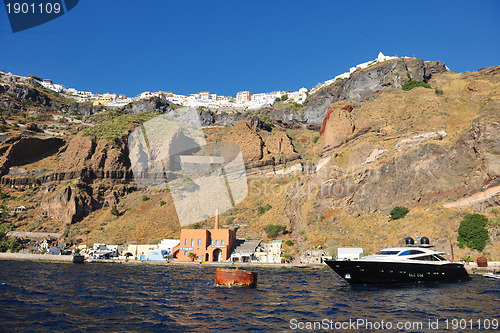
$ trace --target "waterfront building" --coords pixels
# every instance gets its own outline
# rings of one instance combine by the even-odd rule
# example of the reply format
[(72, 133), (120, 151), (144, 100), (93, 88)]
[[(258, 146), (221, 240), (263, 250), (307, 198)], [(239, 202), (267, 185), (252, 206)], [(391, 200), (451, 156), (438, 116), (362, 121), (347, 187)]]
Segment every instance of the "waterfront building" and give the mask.
[(231, 262), (253, 262), (257, 261), (255, 254), (257, 248), (261, 242), (261, 240), (251, 240), (239, 239), (236, 241), (240, 244), (235, 247), (234, 251), (232, 251), (230, 259)]
[(163, 252), (164, 257), (172, 257), (173, 255), (173, 249), (180, 244), (180, 240), (178, 239), (163, 239), (158, 245), (158, 249), (162, 251), (164, 251), (164, 254)]
[(282, 240), (274, 240), (270, 243), (261, 243), (255, 252), (255, 256), (258, 261), (264, 263), (281, 263), (282, 259), (281, 258), (281, 254)]
[(166, 252), (165, 250), (157, 249), (149, 249), (148, 252), (147, 260), (150, 261), (164, 261), (165, 259)]
[(323, 263), (323, 259), (330, 258), (324, 250), (320, 249), (316, 249), (314, 250), (303, 250), (303, 251), (300, 257), (300, 262), (306, 264), (319, 264)]
[(158, 249), (158, 245), (146, 244), (136, 244), (132, 245), (128, 245), (128, 249), (125, 251), (124, 255), (128, 257), (130, 256), (135, 258), (139, 260), (148, 260), (149, 256), (149, 250), (153, 250)]
[(236, 232), (233, 230), (219, 228), (219, 220), (217, 214), (215, 220), (215, 225), (213, 229), (181, 229), (180, 244), (174, 248), (173, 256), (180, 261), (193, 261), (189, 256), (189, 253), (195, 253), (195, 260), (213, 262), (221, 262), (229, 260), (230, 253), (236, 241)]
[(363, 251), (363, 249), (361, 248), (338, 248), (338, 259), (346, 259), (355, 260), (359, 259), (360, 256)]
[(89, 256), (95, 259), (107, 259), (114, 258), (118, 257), (119, 254), (118, 245), (97, 244), (96, 242), (88, 251), (87, 250)]

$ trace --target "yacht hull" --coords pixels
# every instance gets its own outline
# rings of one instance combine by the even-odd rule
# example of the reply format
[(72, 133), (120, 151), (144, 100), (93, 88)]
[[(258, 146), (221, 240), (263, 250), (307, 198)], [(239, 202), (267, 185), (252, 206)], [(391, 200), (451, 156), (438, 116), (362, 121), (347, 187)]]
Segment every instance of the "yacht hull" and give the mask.
[(357, 261), (343, 260), (325, 260), (325, 263), (337, 273), (341, 277), (351, 284), (367, 284), (390, 283), (408, 283), (429, 282), (452, 281), (471, 280), (463, 265), (459, 263), (446, 262), (437, 264), (425, 263), (389, 262), (371, 261), (355, 260)]

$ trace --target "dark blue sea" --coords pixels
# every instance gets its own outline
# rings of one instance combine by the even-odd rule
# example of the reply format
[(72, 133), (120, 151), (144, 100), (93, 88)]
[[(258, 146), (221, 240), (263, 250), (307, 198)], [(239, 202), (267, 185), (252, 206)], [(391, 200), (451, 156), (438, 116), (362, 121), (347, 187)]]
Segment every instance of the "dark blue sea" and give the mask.
[(0, 261), (0, 332), (293, 332), (297, 331), (364, 332), (460, 332), (499, 331), (500, 307), (500, 280), (490, 280), (478, 275), (468, 282), (386, 286), (350, 286), (329, 269), (304, 269), (258, 268), (258, 287), (254, 289), (226, 289), (213, 286), (215, 267), (191, 266), (87, 263), (83, 265), (21, 261)]

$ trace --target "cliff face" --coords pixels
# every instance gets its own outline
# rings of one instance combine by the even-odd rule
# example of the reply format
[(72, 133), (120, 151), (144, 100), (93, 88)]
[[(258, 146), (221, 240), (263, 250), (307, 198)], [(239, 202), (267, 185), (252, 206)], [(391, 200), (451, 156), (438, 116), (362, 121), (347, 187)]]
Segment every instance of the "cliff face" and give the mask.
[[(98, 180), (106, 180), (116, 182), (130, 181), (132, 177), (126, 139), (118, 139), (113, 142), (105, 140), (97, 140), (91, 137), (76, 136), (67, 143), (63, 140), (58, 138), (15, 137), (0, 145), (0, 152), (5, 152), (0, 158), (0, 169), (3, 176), (0, 181), (3, 185), (16, 186), (29, 186), (35, 183), (42, 184), (54, 181), (64, 181), (76, 179), (82, 179), (91, 182)], [(10, 168), (20, 167), (33, 162), (47, 158), (50, 154), (54, 154), (56, 162), (51, 164), (51, 168), (36, 169), (31, 172), (12, 172)]]
[(51, 113), (66, 114), (89, 116), (103, 110), (102, 106), (93, 106), (89, 103), (77, 103), (68, 99), (64, 98), (50, 90), (46, 89), (37, 83), (29, 79), (16, 77), (11, 75), (2, 75), (0, 78), (0, 108), (7, 111), (8, 114), (18, 114), (22, 112), (39, 115)]
[[(431, 89), (417, 88), (407, 92), (388, 88), (374, 99), (354, 108), (345, 102), (336, 102), (330, 106), (324, 120), (317, 148), (322, 156), (331, 158), (329, 166), (340, 170), (340, 175), (325, 182), (319, 195), (352, 212), (376, 213), (381, 212), (385, 214), (396, 205), (411, 207), (427, 206), (440, 202), (450, 203), (474, 195), (481, 199), (481, 193), (500, 186), (500, 114), (498, 69), (489, 68), (478, 72), (439, 78), (430, 82), (449, 90), (446, 97), (438, 95)], [(483, 197), (483, 204), (476, 199), (474, 208), (484, 211), (499, 202), (500, 196), (496, 193)]]
[(390, 87), (401, 88), (404, 83), (409, 80), (420, 81), (428, 81), (433, 74), (447, 71), (445, 64), (439, 61), (433, 62), (425, 62), (420, 59), (395, 59), (373, 65), (364, 69), (357, 70), (351, 74), (348, 79), (339, 79), (330, 85), (321, 89), (321, 90), (307, 100), (305, 104), (304, 121), (310, 124), (320, 125), (324, 118), (327, 110), (332, 103), (343, 100), (357, 102), (363, 102), (370, 98), (374, 93), (386, 87)]
[[(475, 121), (470, 129), (449, 149), (435, 143), (429, 143), (418, 146), (414, 149), (389, 161), (373, 172), (363, 180), (365, 184), (353, 196), (350, 202), (350, 209), (357, 211), (372, 213), (381, 209), (386, 213), (392, 207), (397, 205), (412, 207), (445, 201), (453, 201), (475, 193), (483, 192), (490, 188), (500, 185), (500, 116), (493, 119)], [(489, 203), (492, 205), (500, 203), (500, 194)]]
[(272, 133), (258, 132), (250, 127), (245, 121), (239, 121), (222, 140), (233, 143), (239, 146), (242, 152), (243, 158), (247, 168), (252, 168), (269, 165), (274, 165), (284, 163), (288, 161), (292, 161), (299, 158), (299, 154), (296, 153), (289, 137), (282, 131), (276, 131)]
[(25, 137), (17, 135), (9, 138), (0, 145), (0, 176), (4, 176), (9, 172), (9, 168), (13, 166), (21, 165), (26, 161), (31, 159), (38, 158), (42, 155), (48, 152), (56, 150), (64, 144), (64, 140), (57, 138), (47, 138)]
[(130, 174), (130, 161), (128, 157), (128, 152), (127, 141), (123, 138), (117, 139), (112, 142), (105, 140), (97, 140), (91, 137), (87, 137), (77, 136), (70, 140), (67, 146), (60, 153), (59, 162), (55, 171), (59, 173), (70, 172), (74, 171), (85, 173), (88, 178), (125, 180)]
[(123, 109), (125, 113), (147, 113), (156, 111), (162, 113), (167, 113), (173, 110), (169, 103), (157, 97), (152, 97), (152, 98), (140, 100), (141, 101), (136, 102), (126, 105)]
[(92, 192), (85, 183), (77, 183), (70, 186), (66, 186), (62, 188), (58, 188), (51, 186), (46, 189), (45, 197), (41, 203), (42, 216), (60, 220), (65, 224), (72, 224), (81, 220), (94, 210), (99, 208), (102, 206), (90, 195)]
[[(60, 220), (67, 224), (76, 223), (95, 210), (118, 202), (120, 197), (136, 189), (134, 181), (126, 134), (113, 140), (97, 139), (92, 136), (84, 136), (79, 134), (64, 140), (59, 138), (14, 136), (7, 139), (0, 146), (0, 156), (1, 184), (17, 188), (27, 188), (32, 186), (45, 188), (39, 214), (43, 217)], [(273, 165), (296, 159), (300, 156), (295, 152), (290, 140), (284, 132), (260, 134), (242, 120), (224, 136), (222, 140), (240, 145), (247, 168), (256, 168), (268, 165)], [(157, 151), (155, 157), (167, 161), (174, 152)], [(51, 167), (38, 168), (42, 165)]]
[[(375, 93), (387, 87), (401, 88), (405, 82), (409, 80), (429, 82), (433, 74), (442, 73), (448, 71), (444, 63), (439, 61), (424, 62), (422, 59), (402, 58), (375, 64), (364, 69), (359, 69), (353, 72), (348, 79), (340, 79), (311, 95), (306, 101), (303, 109), (267, 107), (261, 109), (260, 113), (266, 115), (274, 123), (279, 126), (288, 127), (304, 128), (308, 126), (320, 126), (331, 104), (340, 101), (346, 101), (357, 104), (361, 104), (373, 97)], [(234, 125), (239, 121), (248, 118), (245, 114), (235, 110), (218, 112), (208, 111), (199, 111), (202, 124), (207, 125), (215, 124)]]

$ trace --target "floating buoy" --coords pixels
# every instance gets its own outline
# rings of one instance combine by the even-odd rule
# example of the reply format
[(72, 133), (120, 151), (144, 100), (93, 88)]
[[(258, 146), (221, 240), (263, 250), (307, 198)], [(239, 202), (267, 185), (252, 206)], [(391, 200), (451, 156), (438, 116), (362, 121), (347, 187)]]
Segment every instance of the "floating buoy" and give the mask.
[(215, 280), (215, 285), (221, 287), (242, 287), (255, 288), (257, 285), (257, 277), (258, 273), (254, 271), (248, 271), (237, 269), (216, 269)]

